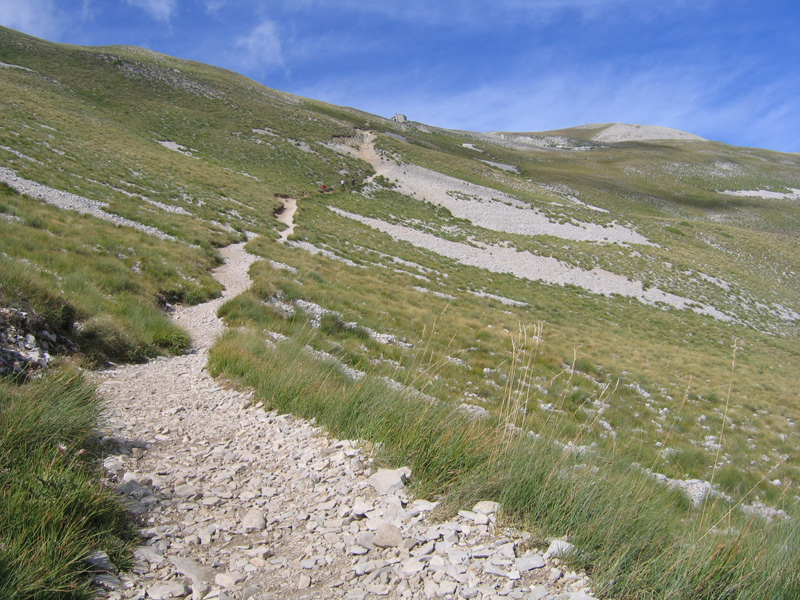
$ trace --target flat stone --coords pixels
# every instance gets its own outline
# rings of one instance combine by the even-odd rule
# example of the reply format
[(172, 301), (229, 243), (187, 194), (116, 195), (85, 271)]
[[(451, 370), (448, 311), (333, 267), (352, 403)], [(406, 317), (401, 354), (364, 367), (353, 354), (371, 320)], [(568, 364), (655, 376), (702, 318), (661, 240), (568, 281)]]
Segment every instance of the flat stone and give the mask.
[(197, 533), (200, 543), (203, 545), (207, 545), (211, 544), (213, 536), (217, 531), (217, 526), (212, 524), (201, 530)]
[(224, 573), (220, 573), (215, 576), (215, 584), (221, 587), (229, 589), (233, 588), (245, 579), (245, 575), (243, 573), (235, 572), (226, 572)]
[(92, 580), (95, 585), (109, 591), (118, 591), (122, 589), (122, 582), (117, 576), (107, 572), (105, 573), (99, 573), (93, 576)]
[(419, 499), (412, 502), (411, 508), (421, 512), (426, 512), (432, 510), (438, 506), (439, 502), (431, 502), (423, 499)]
[(297, 587), (300, 590), (308, 589), (311, 585), (311, 577), (304, 573), (299, 576), (298, 580)]
[(544, 567), (545, 566), (545, 562), (543, 558), (537, 554), (536, 554), (519, 557), (515, 560), (516, 567), (519, 571), (524, 572)]
[(356, 575), (361, 576), (371, 573), (382, 568), (386, 565), (385, 561), (379, 560), (373, 560), (355, 564), (352, 568)]
[(112, 563), (107, 553), (100, 551), (98, 551), (85, 558), (84, 561), (89, 564), (91, 571), (98, 572), (117, 573), (118, 571), (117, 567)]
[(388, 586), (381, 584), (371, 584), (366, 586), (366, 591), (377, 596), (384, 596), (390, 594), (390, 589)]
[(254, 596), (259, 593), (260, 589), (256, 586), (249, 586), (243, 590), (241, 598), (244, 600), (248, 600)]
[(454, 594), (457, 589), (457, 583), (450, 581), (443, 581), (439, 583), (438, 597), (445, 597)]
[(197, 582), (192, 585), (192, 600), (204, 600), (208, 594), (210, 588), (209, 584), (201, 582)]
[(118, 493), (132, 497), (138, 500), (152, 495), (152, 492), (150, 488), (134, 480), (128, 480), (116, 487)]
[(155, 600), (167, 600), (177, 598), (182, 598), (191, 593), (191, 589), (181, 583), (175, 582), (168, 582), (166, 583), (159, 583), (152, 586), (147, 590), (147, 596)]
[(537, 585), (532, 587), (526, 599), (527, 600), (541, 600), (549, 595), (549, 590), (547, 586), (541, 585)]
[(351, 509), (350, 514), (355, 518), (363, 518), (367, 513), (373, 509), (372, 504), (362, 499), (357, 499), (353, 505)]
[(513, 542), (500, 545), (497, 550), (497, 556), (501, 557), (505, 559), (514, 560), (516, 557), (515, 551), (514, 549), (515, 545)]
[(472, 511), (479, 514), (488, 515), (496, 513), (499, 509), (501, 505), (497, 502), (489, 501), (480, 501), (473, 507)]
[(124, 465), (120, 457), (114, 456), (107, 456), (103, 461), (103, 467), (108, 471), (114, 473), (119, 472), (124, 470)]
[(499, 576), (504, 577), (508, 576), (508, 572), (490, 562), (486, 562), (484, 565), (484, 572), (487, 574)]
[(385, 469), (380, 469), (366, 480), (376, 491), (379, 495), (385, 495), (392, 494), (403, 489), (405, 482), (411, 477), (411, 470), (407, 467), (403, 467), (395, 470)]
[(188, 577), (195, 583), (204, 582), (209, 583), (213, 582), (215, 578), (215, 574), (214, 570), (199, 563), (192, 559), (181, 557), (172, 556), (168, 559), (174, 566), (178, 572)]
[(161, 552), (157, 549), (151, 546), (139, 546), (134, 551), (134, 557), (139, 560), (148, 562), (149, 564), (157, 566), (163, 564), (166, 560)]
[(187, 498), (195, 496), (197, 492), (196, 488), (188, 484), (183, 484), (176, 487), (173, 494), (175, 497), (182, 498)]
[(399, 572), (403, 575), (412, 576), (424, 570), (426, 565), (421, 561), (415, 558), (411, 558), (406, 560), (401, 564), (399, 568)]

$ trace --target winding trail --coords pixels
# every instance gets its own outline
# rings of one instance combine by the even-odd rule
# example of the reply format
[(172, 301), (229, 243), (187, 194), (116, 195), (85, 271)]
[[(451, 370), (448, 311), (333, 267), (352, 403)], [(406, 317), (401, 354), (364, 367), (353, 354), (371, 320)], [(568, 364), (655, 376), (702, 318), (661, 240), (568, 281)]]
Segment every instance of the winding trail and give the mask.
[(192, 334), (193, 350), (187, 354), (92, 374), (107, 404), (100, 438), (108, 453), (104, 461), (109, 481), (125, 498), (132, 513), (140, 517), (145, 544), (136, 550), (137, 564), (131, 573), (106, 573), (97, 581), (105, 586), (107, 599), (280, 600), (307, 598), (362, 600), (370, 598), (512, 598), (588, 598), (588, 579), (582, 573), (566, 573), (542, 550), (526, 550), (515, 558), (515, 545), (527, 538), (521, 532), (495, 531), (494, 507), (481, 513), (464, 511), (455, 520), (442, 523), (429, 517), (434, 503), (409, 499), (402, 485), (379, 494), (369, 458), (355, 442), (332, 439), (310, 423), (251, 405), (250, 393), (228, 389), (205, 371), (209, 347), (226, 328), (215, 314), (222, 302), (249, 287), (248, 269), (255, 259), (239, 244), (221, 250), (226, 262), (213, 273), (226, 287), (221, 298), (176, 312), (175, 320)]
[(280, 242), (287, 242), (289, 237), (293, 234), (295, 226), (293, 218), (297, 208), (297, 200), (294, 198), (283, 198), (283, 208), (275, 215), (278, 222), (287, 225), (287, 229), (281, 232), (280, 237)]

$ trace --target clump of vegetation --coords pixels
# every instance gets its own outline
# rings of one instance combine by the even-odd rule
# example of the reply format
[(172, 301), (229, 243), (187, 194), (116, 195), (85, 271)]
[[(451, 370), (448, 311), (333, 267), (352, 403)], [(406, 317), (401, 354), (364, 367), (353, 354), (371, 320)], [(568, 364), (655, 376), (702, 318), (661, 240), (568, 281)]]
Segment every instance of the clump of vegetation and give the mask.
[(119, 565), (126, 566), (133, 541), (132, 529), (122, 504), (113, 492), (99, 484), (98, 460), (92, 429), (96, 425), (99, 409), (99, 401), (93, 389), (76, 370), (64, 369), (22, 386), (0, 381), (0, 531), (0, 596), (10, 600), (89, 600), (94, 594), (83, 558), (96, 551), (105, 551)]

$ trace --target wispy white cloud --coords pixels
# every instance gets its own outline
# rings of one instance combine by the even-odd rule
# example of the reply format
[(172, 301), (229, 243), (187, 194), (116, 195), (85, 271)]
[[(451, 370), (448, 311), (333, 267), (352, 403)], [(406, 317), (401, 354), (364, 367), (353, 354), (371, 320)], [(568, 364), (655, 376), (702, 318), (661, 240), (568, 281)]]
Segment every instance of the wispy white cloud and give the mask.
[(53, 0), (26, 0), (22, 1), (12, 0), (0, 0), (0, 23), (7, 27), (18, 30), (33, 36), (50, 39), (56, 38), (59, 32), (63, 29), (65, 17), (57, 9)]
[(282, 67), (284, 63), (282, 45), (277, 26), (275, 22), (267, 19), (262, 21), (247, 34), (236, 38), (234, 45), (237, 50), (235, 60), (241, 68), (249, 72), (263, 72), (275, 67)]
[(222, 7), (226, 5), (227, 0), (204, 0), (204, 4), (208, 13), (213, 14), (217, 13)]
[(130, 5), (140, 8), (146, 12), (154, 19), (158, 21), (169, 21), (177, 9), (177, 4), (178, 0), (125, 0)]
[(379, 79), (366, 80), (359, 78), (322, 82), (298, 91), (301, 95), (359, 108), (387, 117), (399, 112), (414, 120), (441, 127), (479, 131), (540, 131), (598, 122), (620, 122), (662, 126), (684, 130), (713, 140), (797, 152), (799, 147), (785, 147), (785, 129), (800, 129), (800, 85), (790, 79), (743, 95), (728, 98), (726, 90), (745, 74), (733, 71), (722, 77), (708, 67), (688, 68), (684, 66), (664, 65), (624, 71), (617, 66), (589, 67), (564, 68), (537, 75), (511, 76), (475, 85), (465, 85), (462, 90), (438, 89), (434, 80), (411, 86), (395, 74)]
[(81, 7), (81, 20), (85, 22), (91, 18), (92, 14), (91, 3), (92, 5), (92, 0), (82, 0)]
[(284, 4), (288, 10), (329, 10), (339, 12), (346, 11), (368, 15), (378, 15), (388, 19), (408, 21), (427, 26), (440, 26), (450, 24), (455, 26), (484, 29), (501, 25), (544, 24), (557, 16), (568, 12), (572, 15), (587, 19), (607, 19), (622, 16), (626, 18), (649, 20), (689, 10), (702, 10), (716, 0), (492, 0), (462, 0), (458, 2), (431, 2), (427, 0), (384, 0), (377, 2), (370, 0), (285, 0)]

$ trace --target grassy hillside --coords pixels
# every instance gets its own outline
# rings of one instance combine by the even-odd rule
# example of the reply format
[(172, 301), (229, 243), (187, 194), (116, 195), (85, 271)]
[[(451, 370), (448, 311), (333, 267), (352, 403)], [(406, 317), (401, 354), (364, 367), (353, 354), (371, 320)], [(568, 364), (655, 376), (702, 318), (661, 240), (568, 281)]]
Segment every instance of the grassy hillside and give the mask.
[[(404, 124), (268, 89), (235, 73), (130, 47), (84, 48), (48, 43), (0, 27), (0, 176), (20, 178), (104, 204), (101, 216), (78, 215), (0, 185), (0, 300), (3, 306), (35, 310), (95, 360), (134, 360), (186, 349), (189, 340), (168, 321), (169, 304), (199, 302), (220, 293), (208, 270), (220, 261), (216, 248), (252, 237), (247, 248), (266, 259), (253, 266), (254, 289), (227, 303), (221, 313), (243, 339), (221, 346), (218, 368), (233, 377), (265, 359), (273, 333), (301, 339), (346, 366), (393, 380), (448, 404), (502, 418), (503, 423), (591, 453), (599, 463), (643, 466), (674, 479), (702, 478), (740, 504), (763, 503), (795, 512), (800, 466), (794, 450), (798, 445), (800, 345), (800, 156), (706, 142), (590, 142), (595, 130), (577, 128), (539, 134), (495, 135), (448, 131), (415, 123)], [(596, 293), (575, 279), (558, 286), (513, 270), (531, 256), (550, 258), (574, 274), (599, 273), (642, 291), (640, 296)], [(555, 226), (540, 236), (489, 221), (504, 210), (522, 220), (532, 215), (572, 231), (629, 232), (641, 241), (618, 243), (564, 237)], [(287, 245), (276, 242), (281, 226), (273, 216), (286, 196), (299, 199), (295, 233)], [(513, 353), (521, 329), (535, 339), (536, 351), (525, 365), (516, 364)], [(109, 220), (114, 216), (159, 230), (161, 238)], [(407, 193), (414, 180), (443, 192), (438, 206), (433, 193)], [(646, 293), (683, 299), (683, 309), (662, 301), (642, 301)], [(386, 162), (363, 160), (373, 143)], [(392, 162), (394, 178), (372, 174)], [(480, 205), (487, 218), (471, 216)]]

